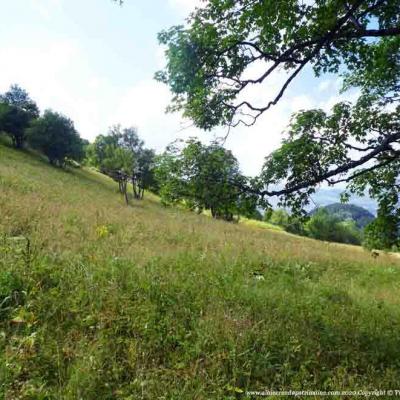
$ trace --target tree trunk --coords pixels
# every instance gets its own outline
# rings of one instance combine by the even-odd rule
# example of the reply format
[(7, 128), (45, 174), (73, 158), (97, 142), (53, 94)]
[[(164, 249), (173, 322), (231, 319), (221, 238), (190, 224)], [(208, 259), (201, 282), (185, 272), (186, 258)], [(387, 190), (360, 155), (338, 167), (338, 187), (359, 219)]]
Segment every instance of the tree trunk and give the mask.
[(132, 185), (134, 198), (137, 199), (139, 198), (139, 195), (137, 190), (136, 185), (134, 178), (132, 178)]
[(16, 136), (15, 139), (14, 144), (17, 149), (22, 149), (23, 147), (23, 137), (19, 136)]
[(215, 207), (211, 207), (211, 214), (213, 218), (217, 218), (217, 214), (215, 209), (213, 208)]
[(129, 202), (127, 190), (125, 188), (124, 194), (126, 205), (129, 205)]
[(122, 188), (122, 192), (124, 196), (126, 205), (129, 205), (129, 202), (127, 190), (127, 182), (126, 180), (121, 182)]

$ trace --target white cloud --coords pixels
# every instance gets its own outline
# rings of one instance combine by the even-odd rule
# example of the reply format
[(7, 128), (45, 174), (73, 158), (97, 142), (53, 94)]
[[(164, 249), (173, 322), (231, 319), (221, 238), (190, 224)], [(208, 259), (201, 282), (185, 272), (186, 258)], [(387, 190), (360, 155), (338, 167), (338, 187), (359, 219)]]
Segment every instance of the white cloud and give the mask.
[(145, 140), (146, 145), (159, 151), (163, 150), (165, 146), (177, 138), (186, 138), (190, 136), (198, 136), (206, 140), (212, 138), (212, 135), (208, 135), (200, 130), (193, 127), (184, 128), (191, 125), (189, 121), (184, 121), (179, 114), (165, 114), (165, 110), (170, 101), (171, 95), (166, 86), (154, 80), (148, 79), (139, 82), (124, 93), (120, 99), (113, 112), (111, 112), (112, 117), (108, 121), (108, 126), (119, 123), (125, 126), (136, 126), (139, 130), (139, 134)]
[(0, 92), (6, 91), (12, 83), (17, 83), (29, 92), (31, 96), (38, 104), (41, 110), (50, 108), (63, 113), (73, 120), (77, 128), (84, 137), (92, 139), (100, 132), (102, 119), (102, 111), (106, 109), (100, 93), (104, 94), (104, 81), (97, 77), (93, 76), (86, 61), (84, 50), (71, 40), (56, 40), (41, 43), (35, 47), (27, 45), (27, 47), (18, 46), (0, 47), (0, 58), (2, 62), (2, 72), (0, 76)]

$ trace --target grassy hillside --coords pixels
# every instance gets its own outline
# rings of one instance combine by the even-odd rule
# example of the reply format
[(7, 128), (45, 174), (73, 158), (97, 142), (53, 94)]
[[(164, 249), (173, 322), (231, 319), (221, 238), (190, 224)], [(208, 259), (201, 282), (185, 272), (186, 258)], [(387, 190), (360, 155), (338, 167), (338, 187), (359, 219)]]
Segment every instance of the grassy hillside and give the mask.
[(361, 248), (323, 243), (263, 228), (257, 224), (229, 224), (179, 210), (162, 208), (153, 195), (126, 208), (113, 181), (90, 170), (63, 171), (55, 169), (31, 155), (0, 146), (0, 399), (226, 399), (245, 398), (245, 390), (280, 389), (357, 390), (397, 388), (400, 377), (400, 260), (384, 254), (375, 259)]

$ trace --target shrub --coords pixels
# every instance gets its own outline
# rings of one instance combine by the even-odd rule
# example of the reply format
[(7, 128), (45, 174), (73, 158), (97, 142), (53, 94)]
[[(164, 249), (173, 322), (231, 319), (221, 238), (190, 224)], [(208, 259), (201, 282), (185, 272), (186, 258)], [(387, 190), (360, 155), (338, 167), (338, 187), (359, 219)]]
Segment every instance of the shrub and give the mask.
[(286, 231), (290, 233), (301, 235), (305, 235), (304, 224), (301, 219), (295, 216), (290, 215), (286, 210), (282, 209), (278, 209), (276, 210), (272, 210), (266, 213), (264, 219), (265, 221), (270, 223), (282, 227)]
[(339, 217), (335, 215), (330, 215), (325, 209), (319, 209), (306, 224), (306, 229), (309, 236), (315, 239), (350, 244), (361, 244), (361, 233), (356, 227), (353, 221), (341, 221)]

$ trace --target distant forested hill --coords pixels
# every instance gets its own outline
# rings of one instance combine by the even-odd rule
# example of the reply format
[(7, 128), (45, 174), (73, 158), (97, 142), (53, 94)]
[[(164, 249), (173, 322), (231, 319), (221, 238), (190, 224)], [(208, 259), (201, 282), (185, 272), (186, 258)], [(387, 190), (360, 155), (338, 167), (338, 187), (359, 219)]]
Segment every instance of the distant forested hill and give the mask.
[[(328, 213), (334, 215), (338, 216), (341, 220), (351, 219), (355, 221), (357, 228), (363, 228), (375, 218), (373, 214), (367, 210), (361, 207), (351, 204), (334, 203), (323, 207)], [(309, 214), (314, 214), (317, 209), (315, 209)]]
[[(311, 212), (313, 208), (326, 206), (335, 203), (339, 203), (341, 195), (344, 189), (338, 188), (319, 188), (316, 192), (312, 197), (312, 201), (313, 205), (308, 208), (307, 211)], [(368, 195), (361, 197), (360, 196), (352, 195), (350, 201), (355, 204), (369, 211), (373, 215), (375, 215), (377, 210), (377, 205), (375, 201), (371, 199)], [(274, 208), (279, 208), (277, 198), (271, 198), (270, 202)]]

